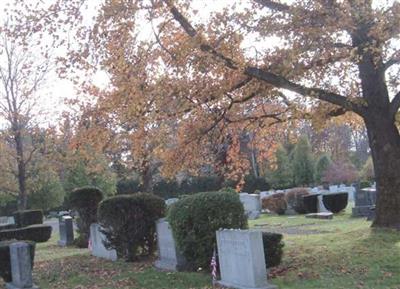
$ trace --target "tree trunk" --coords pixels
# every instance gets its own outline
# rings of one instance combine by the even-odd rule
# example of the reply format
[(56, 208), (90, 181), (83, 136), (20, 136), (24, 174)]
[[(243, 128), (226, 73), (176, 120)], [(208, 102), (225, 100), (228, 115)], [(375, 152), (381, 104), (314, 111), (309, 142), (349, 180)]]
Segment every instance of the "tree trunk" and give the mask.
[(14, 135), (15, 140), (17, 159), (17, 170), (18, 168), (17, 176), (19, 188), (18, 205), (18, 209), (21, 210), (25, 210), (27, 207), (27, 203), (26, 180), (26, 167), (24, 157), (23, 142), (20, 130), (16, 130), (15, 133), (15, 137)]
[(364, 120), (368, 130), (368, 135), (375, 171), (375, 175), (377, 186), (376, 218), (373, 224), (374, 227), (383, 227), (400, 229), (400, 138), (398, 129), (389, 117), (380, 113), (372, 113)]

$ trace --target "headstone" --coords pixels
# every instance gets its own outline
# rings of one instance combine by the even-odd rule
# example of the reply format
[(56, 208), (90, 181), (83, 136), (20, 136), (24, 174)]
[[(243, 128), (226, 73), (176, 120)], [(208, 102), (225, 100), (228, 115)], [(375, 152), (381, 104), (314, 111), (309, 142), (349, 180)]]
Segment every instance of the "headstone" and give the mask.
[(256, 194), (252, 194), (242, 193), (239, 196), (242, 203), (244, 207), (245, 212), (248, 217), (248, 219), (256, 219), (260, 216), (261, 210), (261, 208), (260, 195)]
[(172, 231), (170, 227), (168, 222), (163, 218), (156, 221), (156, 226), (158, 249), (158, 260), (154, 263), (155, 267), (162, 270), (177, 271), (183, 270), (185, 268), (186, 262), (185, 258), (180, 254), (176, 246)]
[(117, 255), (116, 250), (110, 249), (112, 250), (108, 249), (104, 246), (104, 241), (106, 241), (106, 237), (100, 230), (101, 228), (99, 224), (95, 223), (93, 223), (90, 227), (90, 239), (92, 251), (91, 252), (92, 255), (98, 257), (113, 261), (117, 261)]
[(329, 191), (332, 193), (337, 193), (339, 189), (340, 188), (336, 185), (333, 185), (329, 186)]
[(59, 218), (59, 229), (60, 239), (58, 242), (59, 246), (69, 246), (73, 244), (74, 239), (73, 220), (71, 216), (63, 216)]
[(352, 210), (352, 213), (353, 217), (367, 217), (370, 213), (370, 208), (376, 204), (376, 193), (377, 195), (376, 189), (370, 188), (366, 188), (356, 191), (354, 200), (355, 202), (355, 206)]
[(329, 212), (324, 212), (322, 213), (316, 213), (306, 214), (305, 217), (307, 218), (324, 219), (333, 219), (333, 213)]
[(311, 189), (311, 193), (316, 194), (318, 194), (320, 190), (318, 187), (315, 187)]
[(171, 198), (166, 200), (165, 201), (166, 206), (168, 206), (180, 200), (177, 198)]
[(272, 289), (277, 287), (268, 283), (262, 236), (261, 231), (245, 230), (221, 230), (216, 232), (218, 251), (219, 266), (221, 275), (221, 280), (217, 282), (223, 286), (232, 288), (243, 289)]
[(33, 284), (32, 273), (32, 266), (30, 248), (28, 244), (24, 242), (17, 242), (10, 245), (10, 254), (12, 282), (6, 284), (6, 289), (40, 289)]

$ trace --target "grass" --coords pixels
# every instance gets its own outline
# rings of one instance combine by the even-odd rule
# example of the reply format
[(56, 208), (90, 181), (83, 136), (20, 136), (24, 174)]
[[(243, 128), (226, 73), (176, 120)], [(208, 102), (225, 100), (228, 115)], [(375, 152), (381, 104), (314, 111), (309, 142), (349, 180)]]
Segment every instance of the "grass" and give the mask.
[[(307, 219), (303, 216), (275, 216), (263, 215), (260, 219), (250, 222), (250, 226), (257, 229), (268, 230), (294, 228), (313, 231), (315, 233), (301, 235), (285, 234), (285, 254), (281, 266), (270, 271), (273, 278), (269, 281), (283, 289), (341, 289), (357, 288), (362, 289), (400, 289), (400, 233), (395, 231), (370, 229), (370, 223), (362, 219), (351, 218), (349, 211), (335, 216), (333, 220), (321, 220)], [(54, 236), (48, 243), (37, 245), (37, 250), (34, 274), (35, 282), (43, 289), (57, 288), (80, 289), (114, 289), (118, 288), (135, 289), (188, 289), (211, 288), (209, 274), (199, 273), (175, 273), (159, 272), (152, 267), (153, 260), (137, 263), (111, 262), (98, 259), (90, 256), (88, 250), (72, 248), (59, 248), (56, 244), (58, 236)]]

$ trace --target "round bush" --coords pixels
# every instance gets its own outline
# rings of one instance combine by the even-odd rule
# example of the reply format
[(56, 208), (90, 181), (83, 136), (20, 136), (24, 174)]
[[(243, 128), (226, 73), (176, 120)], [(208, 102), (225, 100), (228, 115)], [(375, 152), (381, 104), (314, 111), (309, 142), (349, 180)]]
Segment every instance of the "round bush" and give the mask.
[(76, 244), (80, 247), (86, 248), (88, 246), (88, 242), (90, 234), (90, 225), (97, 222), (97, 211), (98, 205), (103, 198), (103, 194), (98, 188), (92, 187), (84, 187), (73, 190), (69, 196), (68, 203), (72, 209), (78, 212), (77, 224), (79, 235), (78, 239), (76, 240)]
[(138, 193), (131, 195), (120, 195), (106, 199), (100, 203), (98, 211), (98, 220), (107, 239), (105, 246), (111, 249), (116, 249), (118, 257), (123, 258), (127, 261), (135, 261), (139, 255), (149, 255), (153, 253), (155, 249), (155, 221), (165, 215), (165, 204), (164, 200), (152, 194), (144, 193)]
[(247, 219), (245, 215), (244, 209), (237, 193), (225, 192), (209, 192), (199, 193), (185, 197), (170, 206), (167, 219), (172, 229), (177, 246), (186, 259), (188, 264), (187, 270), (195, 270), (199, 268), (207, 269), (216, 244), (216, 231), (222, 228), (227, 229), (233, 228), (238, 229), (242, 229), (247, 228)]
[(306, 213), (306, 209), (304, 205), (303, 197), (306, 196), (310, 195), (310, 192), (305, 188), (294, 188), (292, 189), (286, 193), (286, 199), (288, 206), (289, 206), (295, 210), (298, 214), (304, 214)]
[(263, 209), (268, 210), (271, 212), (281, 215), (284, 215), (287, 208), (287, 203), (285, 199), (285, 194), (283, 193), (277, 193), (262, 199), (262, 205)]
[(306, 212), (307, 213), (317, 213), (318, 211), (318, 205), (319, 201), (318, 200), (318, 196), (321, 194), (313, 194), (311, 195), (305, 196), (303, 197), (303, 201)]
[[(11, 244), (17, 242), (14, 240), (12, 241), (1, 241), (0, 244), (0, 277), (2, 277), (5, 282), (10, 282), (12, 281), (11, 270), (10, 255), (10, 251), (9, 247)], [(30, 246), (31, 260), (31, 266), (33, 269), (35, 250), (35, 243), (31, 241), (24, 241)]]
[(283, 250), (284, 244), (282, 240), (283, 239), (283, 235), (278, 233), (267, 232), (263, 232), (262, 235), (264, 251), (264, 252), (266, 264), (266, 269), (278, 266), (281, 262), (283, 254)]
[(347, 207), (348, 201), (348, 193), (346, 192), (341, 192), (343, 193), (328, 194), (323, 196), (323, 201), (324, 205), (327, 209), (333, 213), (338, 213), (345, 209)]

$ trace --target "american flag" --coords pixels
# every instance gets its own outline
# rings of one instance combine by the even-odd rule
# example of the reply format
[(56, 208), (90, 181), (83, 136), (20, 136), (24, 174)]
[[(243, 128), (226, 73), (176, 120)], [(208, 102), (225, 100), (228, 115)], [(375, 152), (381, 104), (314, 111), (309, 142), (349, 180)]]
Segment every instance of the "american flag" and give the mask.
[(88, 244), (88, 248), (91, 253), (92, 251), (92, 243), (90, 238), (89, 237)]
[(211, 263), (210, 264), (211, 268), (212, 280), (213, 285), (215, 285), (217, 281), (217, 264), (216, 251), (214, 247), (213, 255), (211, 259)]

